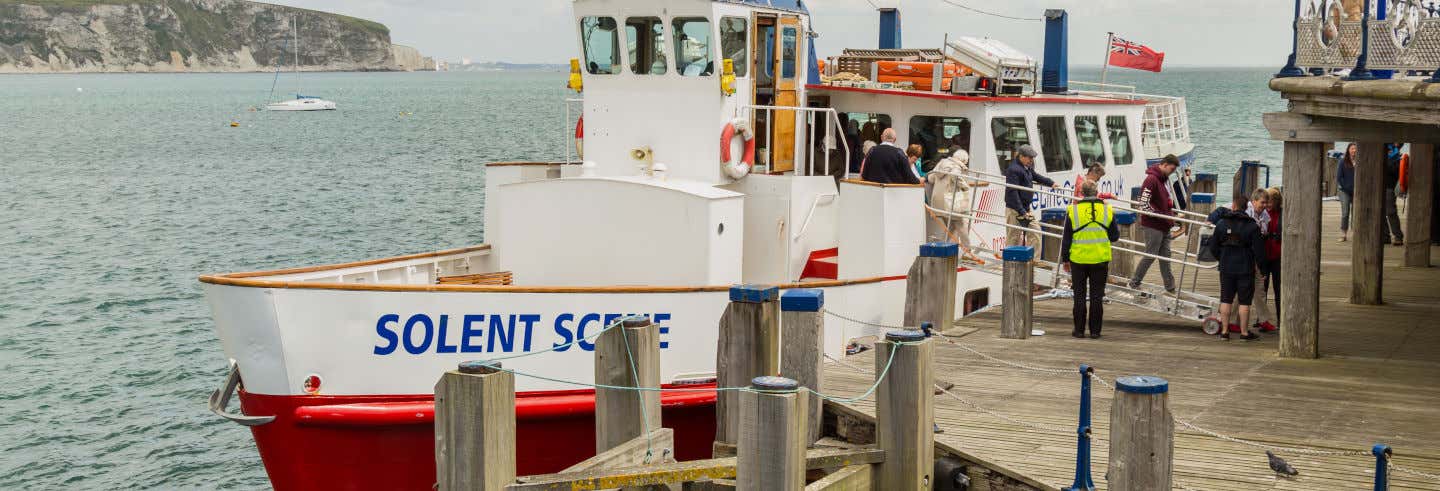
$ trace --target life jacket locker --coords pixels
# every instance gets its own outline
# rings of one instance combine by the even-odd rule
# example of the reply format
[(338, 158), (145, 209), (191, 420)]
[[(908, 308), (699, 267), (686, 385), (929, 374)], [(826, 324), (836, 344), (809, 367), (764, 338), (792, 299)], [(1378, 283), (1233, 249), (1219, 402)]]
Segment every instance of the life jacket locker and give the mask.
[(942, 77), (953, 77), (959, 75), (961, 70), (959, 65), (951, 63), (917, 62), (903, 61), (877, 61), (878, 76), (883, 77), (887, 76), (932, 78), (937, 69), (943, 70)]
[[(886, 83), (895, 83), (908, 82), (913, 83), (915, 90), (929, 91), (934, 90), (933, 85), (933, 80), (930, 76), (916, 77), (895, 76), (879, 75), (877, 82)], [(953, 78), (947, 77), (942, 79), (941, 91), (950, 91)]]

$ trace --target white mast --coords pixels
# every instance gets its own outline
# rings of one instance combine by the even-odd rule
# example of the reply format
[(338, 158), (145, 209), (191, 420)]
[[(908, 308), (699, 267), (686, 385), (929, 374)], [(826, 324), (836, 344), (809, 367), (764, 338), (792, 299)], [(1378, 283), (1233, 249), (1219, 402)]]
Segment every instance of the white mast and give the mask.
[(297, 90), (296, 92), (297, 98), (301, 95), (300, 72), (299, 52), (300, 48), (298, 41), (298, 14), (293, 20), (293, 35), (295, 47), (295, 68), (297, 84)]

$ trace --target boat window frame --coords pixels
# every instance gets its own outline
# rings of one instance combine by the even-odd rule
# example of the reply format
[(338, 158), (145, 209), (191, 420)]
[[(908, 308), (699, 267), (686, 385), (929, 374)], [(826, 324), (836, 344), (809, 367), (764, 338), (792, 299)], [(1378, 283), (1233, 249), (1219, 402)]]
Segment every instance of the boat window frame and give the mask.
[[(1015, 149), (1022, 145), (1028, 144), (1033, 146), (1033, 131), (1030, 125), (1030, 118), (1024, 115), (991, 115), (985, 129), (989, 137), (992, 151), (990, 155), (996, 157), (998, 169), (1006, 169), (1011, 162), (1015, 161)], [(1000, 136), (995, 133), (995, 124), (997, 120), (1018, 120), (1022, 123), (1019, 127), (1025, 130), (1025, 140), (1017, 144), (1008, 140), (1003, 141), (996, 139)], [(972, 158), (972, 168), (975, 166)], [(1001, 154), (1009, 154), (1008, 157)]]
[[(658, 15), (635, 15), (624, 18), (624, 23), (621, 27), (625, 42), (626, 64), (629, 74), (637, 76), (666, 76), (673, 72), (671, 61), (672, 56), (668, 53), (670, 43), (665, 40), (667, 35), (673, 36), (667, 22), (667, 17)], [(639, 20), (654, 21), (649, 26), (659, 25), (660, 29), (660, 39), (651, 41), (651, 45), (654, 52), (651, 57), (649, 70), (645, 72), (638, 71), (639, 67), (635, 59), (638, 55), (640, 46), (639, 39), (634, 40), (635, 44), (631, 47), (631, 34), (630, 30), (632, 20)], [(654, 56), (660, 55), (663, 66), (663, 70), (657, 74)], [(638, 34), (639, 28), (634, 29)]]
[(1106, 133), (1102, 125), (1101, 115), (1097, 114), (1085, 114), (1083, 115), (1072, 115), (1070, 126), (1075, 138), (1074, 145), (1080, 165), (1082, 169), (1088, 168), (1091, 162), (1087, 158), (1086, 154), (1082, 147), (1079, 136), (1082, 133), (1079, 131), (1078, 120), (1082, 118), (1094, 118), (1095, 131), (1100, 152), (1099, 158), (1095, 160), (1104, 165), (1108, 166), (1110, 156), (1108, 150), (1109, 145), (1106, 141)]
[[(624, 74), (626, 65), (622, 48), (625, 42), (622, 38), (623, 30), (614, 16), (588, 15), (579, 17), (577, 22), (578, 34), (582, 49), (582, 57), (585, 62), (583, 68), (587, 74), (609, 76)], [(609, 20), (614, 28), (612, 31), (611, 62), (609, 71), (601, 71), (596, 63), (596, 69), (592, 70), (590, 66), (594, 61), (591, 57), (590, 45), (587, 41), (587, 37), (585, 32), (587, 19)]]
[[(925, 118), (939, 121), (943, 128), (953, 122), (959, 121), (962, 130), (968, 134), (961, 147), (968, 153), (974, 148), (973, 140), (975, 135), (974, 130), (975, 125), (972, 119), (964, 116), (948, 115), (911, 114), (908, 122), (907, 135), (907, 145), (920, 144), (925, 151), (921, 158), (927, 170), (934, 167), (935, 163), (953, 154), (953, 148), (948, 148), (942, 157), (939, 147), (932, 151), (921, 141), (915, 139), (917, 128), (916, 122), (917, 118)], [(950, 138), (944, 138), (942, 133), (941, 141), (950, 141)]]
[[(1130, 121), (1127, 115), (1121, 114), (1106, 115), (1102, 129), (1107, 148), (1110, 152), (1110, 161), (1108, 165), (1120, 166), (1133, 165), (1136, 160), (1136, 153), (1134, 150), (1134, 144), (1133, 133), (1129, 125)], [(1126, 140), (1125, 151), (1125, 155), (1129, 157), (1128, 162), (1120, 162), (1116, 152), (1113, 137), (1112, 139), (1111, 130), (1110, 118), (1119, 118), (1122, 123), (1120, 129), (1124, 134)]]
[[(776, 78), (777, 84), (781, 81), (795, 82), (799, 79), (801, 58), (801, 52), (803, 48), (802, 32), (799, 25), (789, 25), (782, 22), (777, 22), (777, 35), (779, 39), (777, 46), (778, 54), (777, 58), (779, 69)], [(793, 46), (791, 51), (792, 59), (789, 68), (790, 72), (786, 76), (786, 31), (794, 31)]]
[[(1058, 174), (1072, 171), (1076, 169), (1073, 141), (1070, 135), (1067, 122), (1068, 117), (1063, 115), (1035, 115), (1035, 128), (1040, 140), (1037, 150), (1044, 165), (1044, 173), (1049, 174)], [(1066, 139), (1063, 152), (1056, 152), (1052, 155), (1059, 157), (1062, 156), (1068, 161), (1068, 165), (1062, 168), (1057, 168), (1052, 165), (1051, 150), (1046, 142), (1042, 120), (1058, 119), (1061, 136)], [(1032, 147), (1036, 145), (1032, 142)]]
[[(717, 38), (716, 33), (717, 24), (710, 17), (702, 15), (672, 16), (668, 24), (672, 33), (671, 42), (674, 48), (673, 54), (676, 74), (683, 77), (692, 78), (707, 78), (715, 76), (716, 72), (724, 68), (716, 58), (718, 47), (715, 42)], [(702, 30), (708, 38), (705, 44), (705, 59), (709, 64), (708, 70), (696, 75), (687, 75), (680, 67), (682, 51), (683, 53), (681, 35), (684, 31), (682, 24), (703, 22), (706, 27)], [(686, 63), (687, 68), (695, 63)]]
[[(723, 60), (732, 59), (735, 78), (747, 79), (750, 73), (751, 33), (751, 23), (748, 17), (733, 15), (722, 15), (719, 22), (715, 22), (716, 30), (716, 36), (719, 40), (718, 53), (718, 61), (717, 70), (723, 70)], [(724, 25), (728, 20), (739, 20), (742, 30), (738, 32), (741, 45), (740, 53), (744, 58), (727, 58), (726, 40)]]

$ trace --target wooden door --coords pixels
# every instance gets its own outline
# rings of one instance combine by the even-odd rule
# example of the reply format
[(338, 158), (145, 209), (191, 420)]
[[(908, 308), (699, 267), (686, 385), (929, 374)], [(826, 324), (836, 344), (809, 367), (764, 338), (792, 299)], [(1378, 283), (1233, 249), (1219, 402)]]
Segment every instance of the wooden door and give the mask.
[[(798, 86), (803, 67), (802, 63), (805, 39), (798, 17), (786, 16), (780, 18), (779, 27), (776, 31), (775, 50), (775, 90), (774, 105), (780, 107), (799, 107)], [(795, 141), (797, 120), (795, 111), (782, 111), (778, 110), (773, 112), (771, 130), (771, 173), (792, 171), (795, 167)]]

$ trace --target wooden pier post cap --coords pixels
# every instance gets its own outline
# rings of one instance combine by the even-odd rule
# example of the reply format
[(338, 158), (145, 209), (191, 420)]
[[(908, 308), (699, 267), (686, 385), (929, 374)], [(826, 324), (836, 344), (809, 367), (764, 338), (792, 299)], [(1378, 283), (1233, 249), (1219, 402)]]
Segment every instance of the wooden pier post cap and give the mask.
[(931, 242), (920, 245), (919, 257), (938, 257), (942, 258), (955, 257), (959, 256), (959, 249), (958, 244), (951, 242)]
[(1124, 376), (1116, 379), (1115, 384), (1116, 390), (1129, 393), (1138, 394), (1159, 394), (1168, 393), (1168, 381), (1159, 377), (1147, 376)]
[(885, 337), (887, 341), (902, 343), (910, 343), (922, 341), (926, 339), (924, 332), (917, 330), (894, 330), (886, 333)]
[(763, 391), (795, 391), (799, 389), (799, 383), (795, 380), (778, 376), (761, 376), (753, 378), (750, 385), (752, 389)]
[(731, 302), (753, 303), (762, 303), (775, 300), (778, 296), (778, 288), (773, 286), (753, 285), (735, 285), (730, 288), (729, 295)]
[(1035, 251), (1033, 246), (1010, 246), (1003, 249), (1002, 254), (1002, 260), (1007, 261), (1028, 262), (1034, 258)]
[(621, 326), (625, 328), (634, 328), (645, 327), (651, 325), (651, 319), (644, 317), (633, 317), (622, 320)]
[(1191, 193), (1191, 202), (1194, 204), (1215, 204), (1215, 193)]
[(458, 363), (458, 372), (464, 374), (473, 374), (477, 375), (492, 374), (501, 371), (502, 363), (498, 361), (475, 360)]
[(1138, 214), (1131, 210), (1118, 209), (1114, 211), (1114, 219), (1117, 225), (1132, 225), (1138, 221)]
[(780, 306), (782, 311), (787, 312), (817, 312), (824, 306), (824, 292), (820, 289), (792, 289), (785, 292), (780, 298)]

